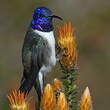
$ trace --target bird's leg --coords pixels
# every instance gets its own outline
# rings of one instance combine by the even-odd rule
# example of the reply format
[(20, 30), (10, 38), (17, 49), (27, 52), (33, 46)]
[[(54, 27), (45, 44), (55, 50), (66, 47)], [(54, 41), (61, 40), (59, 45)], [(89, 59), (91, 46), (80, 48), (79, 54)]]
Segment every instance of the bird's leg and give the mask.
[(60, 53), (62, 54), (57, 54), (56, 59), (58, 61), (63, 57), (69, 56), (66, 54)]

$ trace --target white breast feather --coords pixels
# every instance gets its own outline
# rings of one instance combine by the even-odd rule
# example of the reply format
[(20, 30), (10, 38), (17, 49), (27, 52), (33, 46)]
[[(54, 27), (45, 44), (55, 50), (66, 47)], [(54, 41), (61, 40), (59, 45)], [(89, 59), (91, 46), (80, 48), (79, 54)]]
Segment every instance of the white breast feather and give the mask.
[(49, 32), (44, 32), (36, 30), (34, 30), (36, 31), (34, 32), (38, 34), (46, 40), (47, 40), (49, 46), (51, 50), (51, 54), (50, 52), (51, 55), (49, 59), (49, 63), (48, 66), (44, 65), (42, 66), (39, 72), (39, 79), (42, 92), (43, 90), (43, 85), (44, 87), (43, 80), (43, 76), (46, 76), (46, 73), (51, 71), (52, 66), (55, 66), (56, 62), (56, 58), (55, 49), (55, 40), (54, 36), (53, 31)]
[(55, 40), (53, 31), (49, 32), (44, 32), (36, 30), (34, 31), (41, 36), (46, 40), (47, 40), (48, 44), (51, 49), (51, 53), (50, 62), (52, 66), (53, 64), (53, 67), (56, 63), (56, 59), (55, 50)]

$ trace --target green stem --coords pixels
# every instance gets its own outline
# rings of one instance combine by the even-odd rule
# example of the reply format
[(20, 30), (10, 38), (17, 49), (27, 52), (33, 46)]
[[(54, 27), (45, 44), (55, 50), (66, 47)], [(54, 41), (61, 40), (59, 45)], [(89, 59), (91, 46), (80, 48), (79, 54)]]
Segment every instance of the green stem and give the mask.
[(64, 74), (63, 78), (62, 76), (63, 82), (63, 84), (65, 89), (65, 93), (67, 97), (67, 100), (69, 105), (69, 109), (72, 110), (77, 110), (78, 106), (78, 102), (77, 98), (78, 86), (74, 83), (76, 83), (77, 77), (78, 73), (77, 75), (77, 70), (74, 68), (76, 67), (74, 67), (70, 69), (64, 68), (65, 67), (61, 65), (62, 69), (62, 71)]

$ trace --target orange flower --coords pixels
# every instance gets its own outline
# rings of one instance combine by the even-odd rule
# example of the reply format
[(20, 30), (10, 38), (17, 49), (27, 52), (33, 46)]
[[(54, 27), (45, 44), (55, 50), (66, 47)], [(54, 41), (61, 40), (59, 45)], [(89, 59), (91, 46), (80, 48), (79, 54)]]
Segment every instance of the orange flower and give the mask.
[(20, 93), (20, 91), (13, 90), (15, 91), (11, 91), (13, 92), (11, 93), (7, 96), (10, 102), (10, 106), (12, 110), (28, 110), (28, 103), (25, 97), (24, 93)]
[(58, 96), (57, 106), (57, 110), (69, 110), (69, 109), (66, 98), (64, 93), (60, 93), (59, 98)]
[(44, 110), (55, 110), (55, 101), (56, 103), (54, 93), (52, 86), (49, 84), (47, 84), (44, 90), (44, 91), (41, 103), (41, 109)]
[(55, 92), (63, 90), (63, 85), (61, 81), (59, 79), (55, 78), (53, 81), (52, 86), (53, 84), (53, 88)]
[(71, 68), (75, 63), (77, 55), (76, 43), (75, 38), (76, 38), (75, 35), (74, 29), (71, 24), (72, 23), (68, 23), (64, 24), (64, 26), (60, 27), (59, 26), (58, 32), (59, 30), (58, 44), (61, 49), (64, 49), (63, 53), (69, 55), (65, 57), (62, 57), (61, 61), (60, 59), (61, 64), (62, 64), (67, 68)]
[(87, 86), (81, 98), (79, 109), (80, 110), (92, 110), (92, 103), (89, 89)]

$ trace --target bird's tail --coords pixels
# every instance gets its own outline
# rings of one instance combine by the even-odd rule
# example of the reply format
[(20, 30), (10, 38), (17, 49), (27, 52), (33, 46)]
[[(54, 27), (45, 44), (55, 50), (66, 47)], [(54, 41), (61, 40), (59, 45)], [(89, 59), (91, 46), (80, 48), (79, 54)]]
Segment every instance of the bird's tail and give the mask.
[(35, 89), (38, 95), (39, 104), (41, 102), (41, 98), (43, 91), (43, 80), (41, 80), (39, 79), (39, 74), (36, 73), (38, 76), (35, 76), (31, 73), (32, 74), (28, 76), (30, 77), (26, 77), (26, 73), (23, 74), (25, 74), (22, 79), (21, 81), (21, 85), (19, 89), (20, 91), (25, 93), (26, 96), (28, 93), (29, 93), (33, 86), (34, 86)]
[(39, 103), (40, 105), (42, 93), (40, 82), (38, 78), (36, 80), (36, 84), (35, 82), (34, 87), (38, 96)]
[(19, 89), (20, 91), (26, 93), (24, 94), (28, 94), (36, 82), (36, 79), (38, 76), (39, 69), (33, 66), (32, 66), (30, 71), (28, 72), (24, 70), (23, 77), (21, 81), (21, 84)]
[[(35, 54), (40, 52), (37, 52), (36, 47), (34, 48), (33, 46), (33, 50), (31, 51), (33, 51), (31, 57), (31, 64), (29, 64), (25, 65), (24, 70), (25, 70), (24, 73), (24, 77), (22, 81), (21, 85), (19, 89), (20, 91), (26, 93), (24, 94), (28, 94), (34, 85), (35, 88), (36, 83), (37, 83), (37, 84), (36, 88), (37, 86), (37, 93), (40, 101), (41, 97), (41, 93), (42, 94), (41, 90), (41, 86), (39, 80), (38, 80), (37, 81), (37, 82), (36, 81), (36, 79), (38, 79), (38, 77), (39, 77), (39, 73), (41, 66), (42, 65), (38, 62), (40, 62), (39, 59), (38, 54)], [(27, 66), (30, 65), (30, 67)]]
[(29, 80), (31, 79), (22, 78), (21, 84), (19, 89), (20, 91), (21, 92), (25, 92), (23, 93), (28, 94), (34, 85), (35, 81)]

